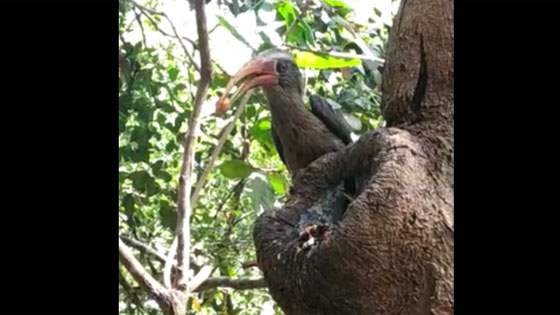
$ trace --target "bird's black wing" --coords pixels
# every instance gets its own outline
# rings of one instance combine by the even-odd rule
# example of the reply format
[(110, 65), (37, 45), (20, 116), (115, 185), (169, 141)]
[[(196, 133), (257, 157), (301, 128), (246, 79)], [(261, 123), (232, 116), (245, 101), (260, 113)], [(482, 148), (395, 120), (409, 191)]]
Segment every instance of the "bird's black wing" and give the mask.
[(323, 98), (317, 95), (310, 95), (310, 101), (312, 113), (322, 121), (327, 127), (327, 128), (343, 141), (346, 145), (352, 142), (350, 129), (344, 118), (340, 112), (336, 112), (327, 101)]
[(278, 153), (283, 163), (287, 166), (285, 159), (283, 155), (283, 149), (280, 140), (277, 135), (272, 125), (271, 127), (271, 133), (274, 143), (276, 150)]

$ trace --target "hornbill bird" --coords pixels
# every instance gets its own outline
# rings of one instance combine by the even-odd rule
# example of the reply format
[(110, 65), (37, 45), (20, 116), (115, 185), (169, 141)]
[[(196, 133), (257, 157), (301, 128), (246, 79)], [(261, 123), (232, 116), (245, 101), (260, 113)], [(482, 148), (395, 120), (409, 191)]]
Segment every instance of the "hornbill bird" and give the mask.
[[(303, 101), (303, 86), (300, 72), (292, 56), (287, 52), (277, 49), (272, 49), (262, 53), (242, 67), (227, 85), (226, 90), (218, 102), (232, 103), (241, 95), (253, 88), (262, 87), (268, 101), (272, 119), (272, 137), (278, 153), (281, 159), (287, 167), (293, 178), (300, 169), (304, 168), (318, 158), (330, 152), (337, 151), (352, 142), (350, 135), (350, 129), (341, 113), (334, 111), (327, 100), (317, 95), (310, 96), (311, 111), (307, 110)], [(239, 82), (243, 82), (232, 97), (228, 98), (229, 91)], [(353, 194), (353, 184), (347, 185), (347, 193)]]

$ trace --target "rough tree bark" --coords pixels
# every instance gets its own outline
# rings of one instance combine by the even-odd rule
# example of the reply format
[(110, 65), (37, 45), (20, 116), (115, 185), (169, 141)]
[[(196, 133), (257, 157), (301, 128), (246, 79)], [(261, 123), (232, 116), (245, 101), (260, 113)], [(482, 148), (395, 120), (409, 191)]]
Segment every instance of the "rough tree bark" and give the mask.
[[(454, 311), (453, 280), (454, 217), (453, 212), (454, 196), (453, 175), (454, 171), (453, 106), (454, 95), (453, 46), (453, 0), (403, 0), (393, 25), (388, 46), (388, 54), (384, 69), (382, 113), (387, 122), (387, 127), (365, 135), (355, 143), (338, 152), (327, 155), (314, 162), (296, 177), (287, 203), (283, 208), (263, 214), (255, 224), (254, 237), (259, 265), (263, 272), (272, 296), (286, 314), (450, 314)], [(359, 195), (348, 207), (340, 220), (335, 223), (326, 195), (344, 180), (363, 175), (368, 178)], [(303, 230), (314, 224), (322, 226), (314, 229)], [(325, 219), (332, 222), (324, 226)]]

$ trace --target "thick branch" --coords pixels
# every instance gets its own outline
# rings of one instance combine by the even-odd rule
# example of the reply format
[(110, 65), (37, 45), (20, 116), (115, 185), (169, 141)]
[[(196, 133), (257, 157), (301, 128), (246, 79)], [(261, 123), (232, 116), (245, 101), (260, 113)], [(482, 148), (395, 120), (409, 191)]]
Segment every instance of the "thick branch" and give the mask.
[(242, 278), (238, 279), (234, 279), (226, 277), (216, 277), (214, 278), (210, 278), (203, 282), (195, 291), (202, 291), (219, 287), (227, 287), (238, 290), (246, 290), (251, 289), (266, 288), (266, 283), (263, 278), (255, 279), (246, 279)]
[(212, 272), (212, 267), (208, 266), (203, 266), (197, 274), (190, 280), (189, 285), (189, 289), (192, 291), (196, 290), (202, 283), (208, 279)]
[(210, 157), (205, 168), (202, 173), (198, 181), (194, 191), (191, 197), (191, 204), (194, 208), (198, 199), (199, 194), (203, 187), (206, 181), (208, 174), (212, 168), (226, 141), (235, 126), (235, 122), (239, 117), (243, 111), (248, 100), (252, 96), (253, 91), (249, 91), (242, 100), (238, 106), (231, 123), (228, 124), (224, 129), (219, 140)]
[(195, 102), (189, 123), (189, 128), (185, 137), (184, 144), (184, 153), (182, 166), (180, 175), (178, 200), (177, 204), (178, 208), (178, 215), (177, 232), (178, 246), (177, 250), (178, 262), (177, 266), (179, 273), (178, 277), (177, 288), (181, 290), (188, 290), (188, 286), (185, 275), (189, 269), (190, 241), (190, 224), (191, 206), (189, 197), (191, 192), (192, 170), (194, 155), (194, 149), (197, 138), (201, 120), (200, 115), (203, 102), (206, 98), (212, 72), (207, 31), (205, 9), (205, 2), (202, 0), (196, 0), (195, 3), (197, 26), (201, 64), (201, 76), (195, 98)]
[(119, 261), (122, 263), (132, 276), (147, 293), (161, 303), (167, 300), (168, 292), (166, 288), (165, 288), (146, 271), (140, 263), (133, 255), (129, 248), (125, 245), (123, 241), (119, 238)]

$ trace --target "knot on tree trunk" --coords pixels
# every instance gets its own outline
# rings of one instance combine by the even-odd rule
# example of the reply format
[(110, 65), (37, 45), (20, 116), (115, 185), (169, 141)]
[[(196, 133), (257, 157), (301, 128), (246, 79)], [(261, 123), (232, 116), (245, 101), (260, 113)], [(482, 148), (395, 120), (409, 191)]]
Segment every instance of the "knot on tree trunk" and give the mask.
[[(272, 296), (286, 314), (451, 314), (453, 309), (453, 188), (447, 177), (434, 166), (434, 150), (425, 150), (425, 143), (407, 131), (394, 128), (386, 128), (364, 135), (355, 143), (339, 151), (322, 157), (301, 171), (295, 179), (289, 200), (283, 208), (264, 213), (256, 221), (254, 237), (259, 265), (263, 272)], [(350, 179), (359, 179), (359, 195), (348, 204), (340, 189), (342, 182)]]

